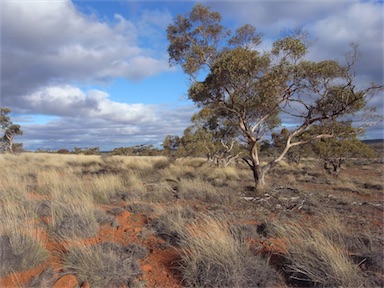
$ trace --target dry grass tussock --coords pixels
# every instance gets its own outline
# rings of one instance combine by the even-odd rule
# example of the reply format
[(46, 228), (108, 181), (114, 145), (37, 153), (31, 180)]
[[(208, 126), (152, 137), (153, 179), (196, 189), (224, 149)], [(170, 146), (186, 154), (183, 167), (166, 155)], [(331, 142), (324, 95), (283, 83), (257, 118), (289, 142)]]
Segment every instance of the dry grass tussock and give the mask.
[[(26, 153), (18, 155), (0, 154), (0, 206), (0, 276), (33, 267), (45, 259), (47, 254), (39, 234), (43, 226), (52, 241), (70, 240), (67, 249), (68, 253), (61, 255), (64, 264), (64, 273), (75, 273), (79, 279), (97, 287), (136, 286), (140, 273), (137, 261), (139, 248), (110, 244), (82, 245), (84, 238), (96, 236), (101, 223), (115, 225), (117, 214), (108, 213), (114, 209), (120, 211), (127, 210), (134, 214), (146, 214), (148, 223), (144, 230), (164, 239), (182, 254), (180, 270), (184, 279), (183, 285), (201, 287), (261, 287), (279, 285), (277, 273), (267, 260), (253, 254), (259, 247), (249, 247), (246, 237), (254, 239), (261, 236), (255, 232), (252, 236), (245, 236), (241, 223), (254, 220), (261, 214), (268, 218), (272, 209), (284, 203), (278, 198), (262, 202), (246, 201), (240, 197), (253, 183), (252, 175), (247, 167), (241, 164), (220, 168), (214, 167), (201, 158), (170, 159), (165, 157), (144, 157), (41, 154)], [(298, 226), (291, 222), (287, 224), (277, 222), (271, 227), (273, 235), (284, 240), (287, 246), (284, 264), (291, 281), (295, 280), (306, 286), (336, 286), (353, 287), (364, 284), (358, 264), (377, 263), (377, 270), (372, 269), (367, 271), (378, 271), (381, 267), (375, 254), (379, 250), (368, 233), (357, 236), (348, 231), (336, 217), (330, 216), (321, 220), (321, 226), (316, 228), (306, 228)], [(383, 186), (377, 178), (362, 177), (331, 179), (327, 182), (318, 163), (316, 173), (297, 166), (286, 166), (282, 164), (267, 175), (268, 184), (283, 186), (299, 186), (301, 196), (307, 192), (307, 182), (319, 185), (319, 194), (313, 193), (314, 203), (328, 203), (320, 189), (333, 189), (335, 194), (342, 190), (369, 191), (375, 196)], [(282, 207), (273, 211), (278, 218), (301, 215), (306, 212)], [(264, 193), (287, 193), (267, 186)], [(322, 212), (318, 206), (311, 205), (311, 212)], [(200, 215), (209, 209), (215, 216)], [(353, 204), (344, 200), (346, 208)], [(114, 206), (107, 213), (104, 207)], [(356, 193), (348, 193), (353, 196), (362, 196)]]
[(112, 198), (116, 196), (116, 194), (121, 193), (125, 190), (124, 180), (122, 179), (121, 175), (108, 174), (106, 175), (101, 175), (93, 177), (90, 183), (90, 189), (93, 195), (95, 202), (100, 203), (109, 203)]
[(120, 287), (124, 285), (131, 287), (140, 287), (138, 278), (141, 274), (141, 270), (137, 260), (145, 257), (147, 253), (145, 249), (135, 244), (127, 246), (122, 246), (118, 244), (107, 242), (88, 246), (81, 243), (67, 248), (68, 252), (63, 255), (64, 263), (64, 270), (68, 272), (76, 275), (81, 282), (87, 281), (93, 287)]
[(206, 181), (199, 179), (182, 179), (179, 181), (179, 185), (177, 189), (177, 194), (180, 199), (191, 200), (199, 200), (208, 203), (224, 204), (228, 204), (235, 200), (236, 195), (233, 191), (229, 190), (225, 187), (215, 187), (210, 183)]
[(95, 206), (93, 200), (92, 194), (88, 193), (86, 189), (81, 184), (81, 182), (69, 184), (69, 182), (60, 187), (57, 187), (52, 190), (52, 197), (50, 209), (51, 209), (51, 215), (50, 228), (55, 237), (66, 239), (67, 238), (84, 238), (96, 236), (99, 227), (95, 215)]
[(286, 260), (286, 272), (289, 276), (291, 282), (296, 283), (302, 283), (299, 285), (330, 287), (358, 287), (363, 285), (363, 279), (358, 265), (354, 263), (349, 256), (348, 250), (342, 237), (345, 232), (345, 228), (334, 220), (332, 221), (328, 218), (324, 229), (309, 228), (301, 226), (296, 223), (286, 223), (274, 222), (272, 230), (285, 242), (287, 249), (287, 253), (283, 255)]
[(185, 284), (189, 287), (265, 287), (273, 285), (278, 282), (278, 277), (276, 272), (268, 265), (266, 260), (252, 254), (245, 240), (240, 236), (241, 232), (235, 229), (225, 220), (220, 220), (210, 216), (204, 216), (194, 223), (188, 226), (181, 240), (180, 246), (182, 255), (181, 264), (181, 271)]
[(33, 225), (36, 219), (33, 207), (25, 202), (11, 201), (5, 199), (1, 199), (0, 222), (0, 277), (8, 274), (12, 272), (23, 271), (34, 267), (46, 260), (48, 253), (45, 249), (41, 230), (37, 228)]
[(165, 161), (167, 158), (163, 156), (135, 156), (131, 156), (129, 157), (124, 157), (124, 165), (129, 169), (130, 169), (134, 171), (142, 171), (149, 170), (153, 169), (153, 166), (160, 161)]

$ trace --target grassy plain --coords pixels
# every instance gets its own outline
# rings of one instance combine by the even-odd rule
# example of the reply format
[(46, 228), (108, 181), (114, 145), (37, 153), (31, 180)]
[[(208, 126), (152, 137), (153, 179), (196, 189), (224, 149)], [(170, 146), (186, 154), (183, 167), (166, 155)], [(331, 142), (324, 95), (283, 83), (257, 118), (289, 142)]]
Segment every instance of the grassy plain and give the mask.
[(99, 156), (23, 153), (19, 155), (0, 155), (0, 287), (93, 287), (330, 287), (384, 287), (383, 257), (383, 176), (384, 166), (381, 161), (348, 160), (337, 179), (323, 173), (321, 163), (313, 159), (306, 159), (296, 166), (284, 162), (267, 176), (268, 186), (260, 193), (255, 193), (252, 188), (253, 182), (251, 173), (242, 162), (225, 168), (215, 168), (201, 158), (172, 159), (165, 157)]

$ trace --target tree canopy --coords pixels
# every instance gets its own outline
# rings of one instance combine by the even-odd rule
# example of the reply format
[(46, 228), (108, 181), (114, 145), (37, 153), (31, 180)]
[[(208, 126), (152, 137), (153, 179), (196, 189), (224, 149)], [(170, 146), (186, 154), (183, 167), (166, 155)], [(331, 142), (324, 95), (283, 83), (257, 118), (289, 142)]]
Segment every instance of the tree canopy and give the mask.
[[(334, 127), (333, 123), (364, 108), (368, 98), (374, 95), (382, 86), (373, 84), (363, 87), (358, 87), (355, 82), (355, 74), (352, 68), (358, 57), (357, 47), (353, 46), (346, 58), (346, 63), (342, 64), (334, 60), (312, 61), (307, 59), (309, 45), (306, 34), (299, 29), (275, 41), (268, 52), (257, 48), (263, 39), (253, 26), (247, 24), (239, 28), (233, 33), (221, 25), (221, 17), (219, 13), (210, 11), (209, 7), (197, 3), (187, 16), (178, 15), (173, 24), (169, 25), (167, 31), (169, 43), (168, 51), (170, 63), (181, 66), (183, 70), (192, 80), (188, 95), (200, 108), (209, 109), (210, 113), (205, 119), (214, 130), (229, 131), (247, 143), (249, 155), (243, 159), (253, 171), (256, 186), (265, 184), (265, 174), (279, 162), (292, 147), (322, 138), (334, 137), (339, 131), (328, 129), (326, 133), (307, 133), (314, 126)], [(259, 158), (258, 143), (275, 128), (283, 124), (281, 119), (288, 119), (293, 122), (280, 153), (273, 159), (263, 166)], [(307, 132), (306, 138), (300, 137)]]
[(17, 135), (21, 135), (24, 133), (21, 129), (20, 125), (14, 124), (11, 120), (9, 115), (12, 111), (8, 108), (0, 108), (0, 129), (3, 134), (2, 138), (0, 138), (0, 152), (8, 151), (13, 152), (14, 137)]

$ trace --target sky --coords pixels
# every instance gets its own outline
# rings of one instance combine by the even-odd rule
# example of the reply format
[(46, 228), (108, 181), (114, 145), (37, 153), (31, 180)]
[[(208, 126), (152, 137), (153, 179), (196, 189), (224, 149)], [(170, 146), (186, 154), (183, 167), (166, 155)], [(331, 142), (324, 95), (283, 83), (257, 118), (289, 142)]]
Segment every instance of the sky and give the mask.
[[(145, 144), (160, 147), (166, 135), (182, 135), (184, 129), (191, 124), (190, 119), (197, 109), (187, 96), (189, 80), (179, 67), (169, 65), (167, 49), (169, 44), (166, 37), (166, 28), (178, 14), (186, 15), (197, 2), (206, 5), (223, 16), (223, 25), (233, 31), (241, 25), (252, 24), (264, 35), (260, 49), (267, 50), (283, 31), (299, 27), (308, 31), (314, 41), (307, 58), (314, 61), (329, 59), (342, 61), (351, 41), (358, 43), (362, 57), (356, 66), (357, 83), (364, 85), (371, 82), (383, 84), (384, 18), (383, 1), (331, 0), (209, 1), (89, 1), (1, 0), (0, 4), (1, 18), (0, 22), (1, 42), (0, 106), (12, 109), (11, 120), (20, 125), (25, 134), (17, 137), (14, 142), (21, 142), (26, 150), (44, 149), (49, 150), (98, 147), (102, 150)], [(369, 127), (365, 135), (366, 139), (384, 138), (382, 122)], [(368, 103), (383, 115), (383, 93)]]

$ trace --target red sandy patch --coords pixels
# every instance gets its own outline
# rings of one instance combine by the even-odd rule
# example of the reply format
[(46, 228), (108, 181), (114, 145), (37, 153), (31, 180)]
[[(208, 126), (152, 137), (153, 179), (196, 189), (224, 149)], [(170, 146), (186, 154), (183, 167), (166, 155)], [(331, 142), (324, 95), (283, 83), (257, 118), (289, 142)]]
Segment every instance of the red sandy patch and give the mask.
[(27, 283), (35, 276), (43, 272), (47, 265), (44, 263), (32, 269), (26, 271), (20, 272), (15, 272), (5, 277), (1, 278), (0, 279), (0, 287), (19, 287), (26, 284)]
[(73, 288), (78, 287), (78, 282), (76, 276), (69, 274), (70, 275), (65, 275), (56, 281), (52, 288)]

